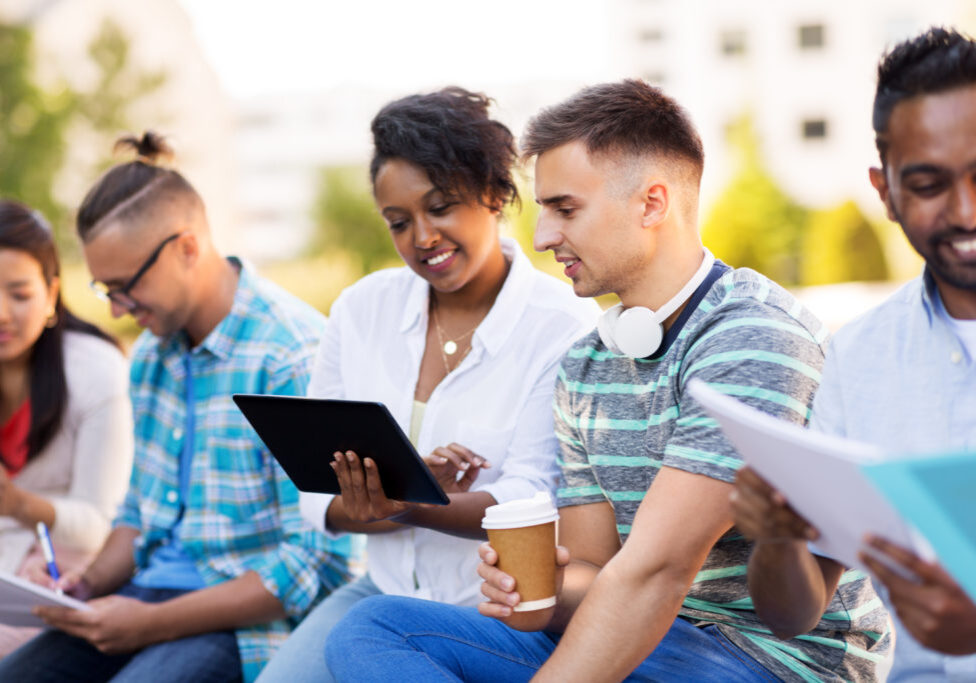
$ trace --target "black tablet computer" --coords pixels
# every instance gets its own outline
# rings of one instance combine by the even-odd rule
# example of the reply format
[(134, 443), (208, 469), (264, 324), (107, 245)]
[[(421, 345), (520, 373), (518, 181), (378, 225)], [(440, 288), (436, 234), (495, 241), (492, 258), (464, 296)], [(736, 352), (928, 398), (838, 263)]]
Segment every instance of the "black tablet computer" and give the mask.
[(300, 491), (339, 494), (338, 479), (330, 466), (335, 451), (353, 450), (362, 458), (369, 457), (376, 463), (385, 493), (389, 499), (421, 503), (447, 504), (449, 499), (386, 407), (382, 403), (251, 394), (234, 394), (233, 399), (266, 446)]

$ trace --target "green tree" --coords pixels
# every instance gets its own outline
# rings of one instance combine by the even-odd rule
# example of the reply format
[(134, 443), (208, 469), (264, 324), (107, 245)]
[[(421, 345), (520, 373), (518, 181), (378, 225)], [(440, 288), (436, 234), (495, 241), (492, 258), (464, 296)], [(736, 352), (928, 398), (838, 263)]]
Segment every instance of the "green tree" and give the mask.
[(309, 249), (312, 254), (338, 249), (344, 252), (359, 265), (362, 276), (382, 266), (396, 263), (398, 258), (385, 223), (377, 212), (369, 188), (365, 169), (359, 166), (351, 167), (331, 167), (321, 170), (319, 187), (312, 211), (315, 230)]
[(885, 280), (890, 276), (882, 244), (876, 231), (853, 201), (848, 201), (832, 209), (813, 212), (803, 237), (802, 246), (802, 284), (815, 285), (849, 281), (866, 281)]
[[(108, 141), (104, 148), (109, 150), (111, 142), (122, 132), (133, 129), (129, 111), (134, 103), (156, 91), (164, 85), (167, 79), (166, 71), (143, 71), (132, 68), (130, 43), (121, 27), (109, 18), (102, 22), (98, 33), (88, 46), (88, 54), (100, 74), (93, 88), (79, 95), (79, 114), (81, 123)], [(110, 163), (107, 156), (100, 166)]]
[(106, 140), (129, 128), (128, 111), (135, 102), (159, 88), (166, 80), (165, 72), (140, 72), (131, 66), (129, 41), (119, 26), (110, 20), (105, 20), (87, 50), (99, 73), (93, 88), (81, 93), (63, 83), (47, 91), (36, 83), (34, 69), (34, 47), (32, 34), (28, 26), (0, 24), (0, 196), (18, 199), (43, 213), (51, 222), (63, 254), (72, 254), (75, 249), (75, 242), (67, 225), (68, 211), (56, 198), (53, 191), (55, 180), (65, 161), (66, 140), (70, 132), (81, 129), (93, 132)]
[(62, 227), (66, 212), (52, 194), (53, 179), (61, 167), (65, 149), (65, 132), (77, 109), (77, 97), (66, 85), (48, 92), (34, 82), (33, 39), (30, 30), (21, 26), (0, 24), (0, 196), (17, 199), (44, 213), (58, 231)]
[(702, 228), (703, 241), (718, 258), (736, 267), (750, 267), (785, 285), (796, 285), (800, 279), (799, 254), (803, 228), (807, 221), (807, 211), (784, 193), (776, 184), (762, 164), (758, 140), (750, 119), (745, 117), (730, 128), (728, 141), (736, 156), (738, 171), (727, 188), (714, 204)]

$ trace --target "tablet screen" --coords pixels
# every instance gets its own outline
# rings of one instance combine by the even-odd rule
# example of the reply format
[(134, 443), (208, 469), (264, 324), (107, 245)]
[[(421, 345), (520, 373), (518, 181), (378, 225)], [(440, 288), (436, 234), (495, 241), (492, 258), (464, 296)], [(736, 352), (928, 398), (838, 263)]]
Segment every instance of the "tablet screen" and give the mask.
[(447, 504), (449, 499), (385, 406), (381, 403), (268, 395), (234, 394), (233, 399), (273, 456), (301, 491), (338, 494), (340, 490), (336, 476), (330, 465), (334, 452), (352, 450), (362, 458), (369, 457), (376, 463), (385, 493), (389, 499), (423, 503)]

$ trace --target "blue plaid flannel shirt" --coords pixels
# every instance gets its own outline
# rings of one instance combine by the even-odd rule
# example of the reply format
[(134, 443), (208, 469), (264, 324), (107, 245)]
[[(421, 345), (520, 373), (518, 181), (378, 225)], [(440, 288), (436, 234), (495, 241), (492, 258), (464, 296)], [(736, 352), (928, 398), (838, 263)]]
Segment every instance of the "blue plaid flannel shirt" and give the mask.
[(179, 463), (186, 415), (184, 355), (190, 351), (196, 402), (194, 448), (188, 494), (179, 539), (208, 586), (241, 576), (249, 570), (258, 573), (266, 589), (280, 600), (290, 618), (236, 630), (245, 680), (253, 680), (292, 628), (319, 599), (348, 580), (351, 549), (349, 537), (331, 541), (301, 520), (297, 490), (263, 445), (231, 399), (234, 392), (305, 396), (316, 346), (325, 320), (321, 314), (272, 284), (241, 268), (240, 280), (231, 311), (196, 349), (189, 350), (183, 333), (160, 339), (145, 331), (135, 344), (131, 367), (131, 393), (135, 422), (135, 457), (129, 489), (114, 525), (132, 527), (142, 532), (135, 545), (135, 564), (145, 567), (151, 554), (168, 537), (180, 511)]

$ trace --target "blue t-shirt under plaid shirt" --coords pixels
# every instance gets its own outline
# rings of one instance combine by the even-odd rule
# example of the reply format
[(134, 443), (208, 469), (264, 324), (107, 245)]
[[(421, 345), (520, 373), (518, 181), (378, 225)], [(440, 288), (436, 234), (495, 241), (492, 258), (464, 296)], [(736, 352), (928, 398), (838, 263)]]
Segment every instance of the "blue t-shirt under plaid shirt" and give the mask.
[[(717, 424), (684, 390), (691, 378), (699, 378), (713, 388), (779, 418), (805, 425), (824, 359), (825, 328), (786, 291), (752, 270), (727, 270), (710, 286), (702, 286), (667, 333), (664, 351), (656, 358), (635, 360), (609, 352), (595, 331), (575, 344), (564, 359), (555, 391), (555, 419), (562, 475), (558, 496), (559, 507), (610, 501), (622, 542), (627, 539), (637, 508), (661, 467), (669, 467), (731, 483), (742, 461)], [(804, 681), (873, 681), (890, 648), (887, 614), (863, 571), (846, 571), (825, 614), (811, 632), (786, 641), (777, 639), (755, 613), (745, 577), (751, 545), (734, 527), (715, 544), (685, 597), (679, 615), (695, 624), (716, 624), (723, 635), (780, 679)]]
[[(183, 333), (160, 339), (145, 331), (134, 346), (131, 370), (131, 389), (135, 426), (135, 457), (129, 490), (114, 525), (132, 527), (142, 532), (135, 545), (136, 567), (145, 568), (154, 552), (168, 543), (175, 523), (182, 552), (192, 559), (205, 585), (214, 585), (254, 570), (267, 590), (280, 600), (290, 618), (237, 630), (244, 680), (253, 680), (294, 625), (320, 597), (348, 580), (349, 538), (330, 541), (306, 524), (299, 513), (297, 490), (262, 444), (231, 399), (234, 392), (304, 396), (324, 318), (317, 311), (242, 267), (231, 311), (199, 345), (189, 350)], [(186, 420), (186, 356), (189, 352), (195, 402), (195, 426), (187, 500), (181, 500), (179, 470)]]

